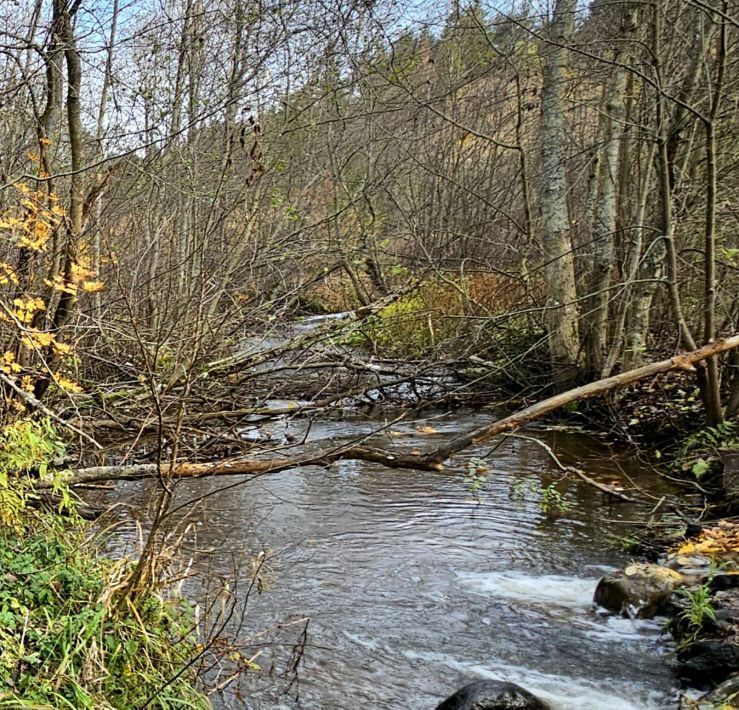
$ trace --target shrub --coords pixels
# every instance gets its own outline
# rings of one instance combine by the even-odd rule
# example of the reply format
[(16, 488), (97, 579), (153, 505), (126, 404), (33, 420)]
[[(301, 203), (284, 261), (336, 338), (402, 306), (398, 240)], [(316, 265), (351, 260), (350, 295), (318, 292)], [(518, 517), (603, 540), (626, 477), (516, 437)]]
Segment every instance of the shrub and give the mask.
[[(127, 593), (132, 566), (126, 560), (112, 561), (98, 555), (94, 544), (84, 538), (80, 519), (74, 515), (74, 504), (63, 473), (54, 466), (64, 454), (64, 445), (48, 419), (24, 419), (4, 427), (0, 435), (0, 708), (69, 708), (74, 710), (147, 707), (164, 709), (210, 707), (195, 687), (195, 672), (190, 662), (199, 656), (195, 632), (189, 609), (178, 597), (167, 597), (165, 586), (154, 583), (132, 595)], [(33, 504), (38, 501), (37, 480), (51, 482), (58, 506), (68, 514), (64, 519)]]
[(34, 481), (38, 479), (50, 481), (54, 492), (58, 495), (60, 509), (67, 512), (73, 512), (73, 504), (68, 488), (64, 485), (63, 478), (54, 467), (54, 462), (64, 456), (65, 448), (48, 418), (37, 420), (20, 420), (5, 426), (0, 433), (0, 528), (20, 533), (34, 521), (34, 513), (29, 508), (29, 502), (34, 496)]
[[(477, 273), (469, 276), (441, 275), (428, 279), (413, 293), (405, 296), (382, 310), (365, 331), (368, 340), (379, 353), (386, 356), (420, 358), (436, 352), (451, 355), (467, 352), (486, 353), (500, 348), (502, 342), (509, 339), (513, 329), (518, 342), (522, 330), (529, 332), (532, 326), (525, 317), (500, 318), (508, 311), (523, 304), (527, 297), (524, 287), (517, 281), (488, 273)], [(524, 336), (523, 340), (527, 345), (532, 339)], [(502, 319), (502, 326), (493, 324)]]

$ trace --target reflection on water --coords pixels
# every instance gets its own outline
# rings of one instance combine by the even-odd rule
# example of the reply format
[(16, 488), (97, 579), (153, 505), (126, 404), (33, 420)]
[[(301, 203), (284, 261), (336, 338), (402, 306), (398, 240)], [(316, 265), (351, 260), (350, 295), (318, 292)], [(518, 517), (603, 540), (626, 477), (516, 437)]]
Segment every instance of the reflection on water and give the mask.
[[(253, 633), (287, 620), (310, 617), (309, 637), (298, 678), (288, 696), (276, 697), (286, 683), (266, 675), (256, 676), (245, 685), (246, 701), (228, 695), (224, 707), (277, 708), (430, 708), (471, 678), (486, 677), (515, 681), (564, 710), (674, 707), (674, 681), (665, 659), (665, 644), (657, 623), (600, 617), (589, 605), (597, 577), (628, 559), (608, 545), (609, 537), (625, 529), (603, 520), (633, 519), (637, 514), (632, 505), (613, 502), (579, 480), (563, 480), (556, 485), (571, 506), (564, 516), (545, 516), (539, 504), (542, 488), (561, 479), (542, 448), (529, 440), (509, 439), (499, 445), (465, 453), (444, 473), (391, 470), (360, 462), (339, 462), (326, 469), (313, 467), (266, 476), (247, 482), (231, 479), (182, 482), (177, 489), (178, 504), (190, 501), (194, 531), (186, 541), (196, 567), (212, 577), (229, 575), (237, 561), (258, 550), (272, 550), (269, 589), (250, 598), (243, 627), (238, 631), (248, 656), (255, 650)], [(659, 483), (633, 465), (613, 459), (603, 445), (585, 437), (530, 430), (553, 445), (565, 461), (575, 462), (600, 481), (617, 478), (620, 465), (642, 487), (660, 496)], [(489, 414), (456, 412), (448, 416), (391, 423), (393, 445), (422, 447), (482, 422)], [(314, 420), (308, 438), (340, 438), (368, 433), (385, 420), (357, 418)], [(484, 489), (473, 495), (463, 475), (465, 460), (488, 453), (490, 474)], [(273, 660), (278, 671), (287, 660), (297, 627), (287, 627), (280, 640), (287, 645), (265, 649), (260, 661), (266, 669)], [(134, 510), (144, 510), (154, 484), (128, 484), (118, 489), (117, 499), (129, 502)], [(302, 435), (306, 424), (297, 420), (268, 425)], [(127, 525), (117, 543), (124, 544), (135, 527)]]

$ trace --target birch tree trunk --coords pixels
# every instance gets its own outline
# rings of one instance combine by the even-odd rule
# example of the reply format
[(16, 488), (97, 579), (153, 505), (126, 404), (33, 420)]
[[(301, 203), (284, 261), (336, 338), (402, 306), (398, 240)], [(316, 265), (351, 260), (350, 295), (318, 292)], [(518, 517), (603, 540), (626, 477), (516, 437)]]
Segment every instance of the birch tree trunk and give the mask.
[(605, 363), (601, 376), (608, 377), (621, 356), (624, 369), (633, 369), (642, 363), (641, 356), (646, 346), (646, 336), (649, 326), (651, 304), (661, 276), (660, 270), (664, 261), (663, 247), (660, 239), (651, 239), (648, 248), (644, 250), (646, 229), (645, 224), (648, 197), (650, 193), (656, 149), (654, 142), (648, 149), (641, 184), (638, 205), (633, 224), (634, 228), (629, 230), (633, 235), (633, 241), (629, 255), (621, 300), (617, 311), (610, 351)]
[(611, 78), (604, 90), (603, 140), (604, 146), (598, 173), (598, 200), (593, 222), (593, 261), (591, 273), (589, 308), (588, 364), (590, 372), (599, 374), (603, 369), (608, 346), (608, 318), (611, 295), (609, 288), (615, 263), (615, 236), (617, 228), (618, 206), (617, 186), (619, 182), (620, 145), (624, 134), (625, 94), (627, 83), (627, 71), (624, 65), (630, 52), (632, 38), (637, 28), (637, 7), (633, 4), (629, 4), (623, 9), (620, 34), (614, 55), (615, 65)]
[[(726, 19), (720, 22), (717, 52), (718, 64), (716, 81), (714, 86), (710, 113), (704, 122), (705, 129), (706, 171), (706, 205), (704, 249), (704, 342), (709, 343), (716, 337), (715, 311), (716, 307), (716, 234), (717, 180), (717, 148), (716, 129), (724, 86), (727, 57)], [(721, 386), (720, 372), (716, 356), (706, 359), (706, 386), (705, 401), (708, 419), (711, 425), (717, 425), (723, 421), (720, 390)], [(725, 15), (728, 3), (724, 0), (722, 7)]]
[[(644, 224), (645, 211), (640, 208), (642, 218), (637, 220), (637, 227), (641, 226), (642, 235), (656, 233), (654, 238), (642, 243), (645, 252), (639, 255), (637, 280), (633, 289), (633, 301), (630, 307), (624, 348), (623, 367), (628, 370), (642, 364), (647, 347), (651, 307), (659, 285), (671, 279), (670, 250), (674, 250), (672, 233), (673, 229), (672, 202), (674, 192), (681, 182), (681, 173), (675, 166), (679, 142), (692, 117), (688, 109), (697, 85), (703, 58), (703, 40), (699, 37), (690, 51), (690, 63), (679, 85), (678, 98), (668, 122), (665, 98), (660, 93), (656, 99), (656, 140), (649, 154), (649, 161), (654, 160), (657, 182), (657, 195), (659, 202), (654, 230), (646, 228)], [(665, 7), (657, 3), (652, 9), (652, 62), (660, 91), (664, 89), (662, 36), (662, 15)], [(675, 314), (675, 302), (681, 314), (679, 292), (676, 301), (669, 285), (672, 309)], [(681, 328), (681, 341), (685, 347), (690, 347), (689, 338), (685, 339), (685, 331)], [(696, 10), (696, 18), (700, 15), (701, 10)]]
[(555, 386), (560, 390), (565, 389), (577, 376), (580, 347), (575, 272), (567, 199), (566, 157), (567, 134), (566, 129), (565, 90), (569, 61), (567, 44), (573, 33), (577, 0), (556, 0), (554, 17), (547, 34), (551, 43), (548, 47), (543, 69), (541, 145), (542, 168), (540, 198), (544, 227), (543, 244), (544, 266), (548, 292), (546, 316), (551, 364)]

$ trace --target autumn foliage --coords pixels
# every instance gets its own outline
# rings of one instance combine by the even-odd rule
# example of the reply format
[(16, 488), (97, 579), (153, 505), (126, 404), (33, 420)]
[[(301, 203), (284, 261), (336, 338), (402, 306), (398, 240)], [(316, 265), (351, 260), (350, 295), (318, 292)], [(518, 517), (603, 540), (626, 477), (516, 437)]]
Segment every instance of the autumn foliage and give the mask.
[(5, 414), (24, 410), (11, 383), (32, 395), (41, 379), (49, 380), (66, 393), (81, 393), (81, 388), (70, 375), (75, 369), (76, 361), (73, 343), (66, 340), (62, 329), (55, 324), (54, 314), (59, 304), (61, 293), (77, 298), (79, 294), (96, 292), (103, 288), (90, 265), (88, 250), (84, 243), (80, 244), (71, 268), (62, 270), (59, 256), (66, 215), (58, 197), (41, 189), (35, 189), (23, 182), (15, 184), (12, 204), (0, 214), (0, 240), (3, 258), (0, 263), (0, 372), (4, 377)]

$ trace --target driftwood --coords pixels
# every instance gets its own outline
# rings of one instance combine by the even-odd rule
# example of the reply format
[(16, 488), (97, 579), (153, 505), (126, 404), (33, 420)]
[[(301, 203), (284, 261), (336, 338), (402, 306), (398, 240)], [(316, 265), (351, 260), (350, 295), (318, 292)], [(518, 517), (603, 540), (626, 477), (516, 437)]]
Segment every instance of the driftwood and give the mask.
[(452, 438), (445, 445), (425, 451), (403, 452), (358, 445), (334, 445), (303, 452), (291, 457), (257, 459), (240, 457), (205, 463), (178, 462), (174, 464), (148, 464), (92, 467), (69, 471), (68, 478), (69, 485), (105, 481), (142, 479), (162, 476), (166, 478), (193, 478), (216, 475), (261, 474), (310, 465), (326, 465), (341, 459), (353, 459), (379, 463), (389, 468), (405, 468), (421, 470), (441, 471), (445, 461), (453, 455), (471, 446), (479, 444), (497, 435), (515, 430), (573, 402), (600, 395), (662, 373), (678, 370), (694, 371), (694, 365), (708, 358), (739, 347), (739, 334), (713, 342), (697, 350), (590, 383), (546, 399), (504, 418)]
[[(287, 415), (294, 416), (319, 412), (344, 400), (358, 399), (370, 392), (389, 389), (405, 383), (417, 382), (421, 383), (430, 382), (427, 376), (417, 374), (401, 376), (393, 380), (382, 381), (366, 384), (339, 392), (318, 400), (300, 403), (296, 402), (279, 407), (260, 406), (244, 407), (192, 413), (180, 416), (165, 417), (161, 422), (152, 416), (118, 415), (114, 418), (110, 418), (90, 420), (80, 416), (72, 420), (80, 427), (84, 426), (91, 430), (112, 429), (134, 431), (138, 434), (156, 432), (161, 425), (174, 427), (180, 424), (187, 426), (200, 424), (218, 420), (231, 422), (255, 416), (265, 419)], [(374, 375), (379, 372), (373, 369)]]

